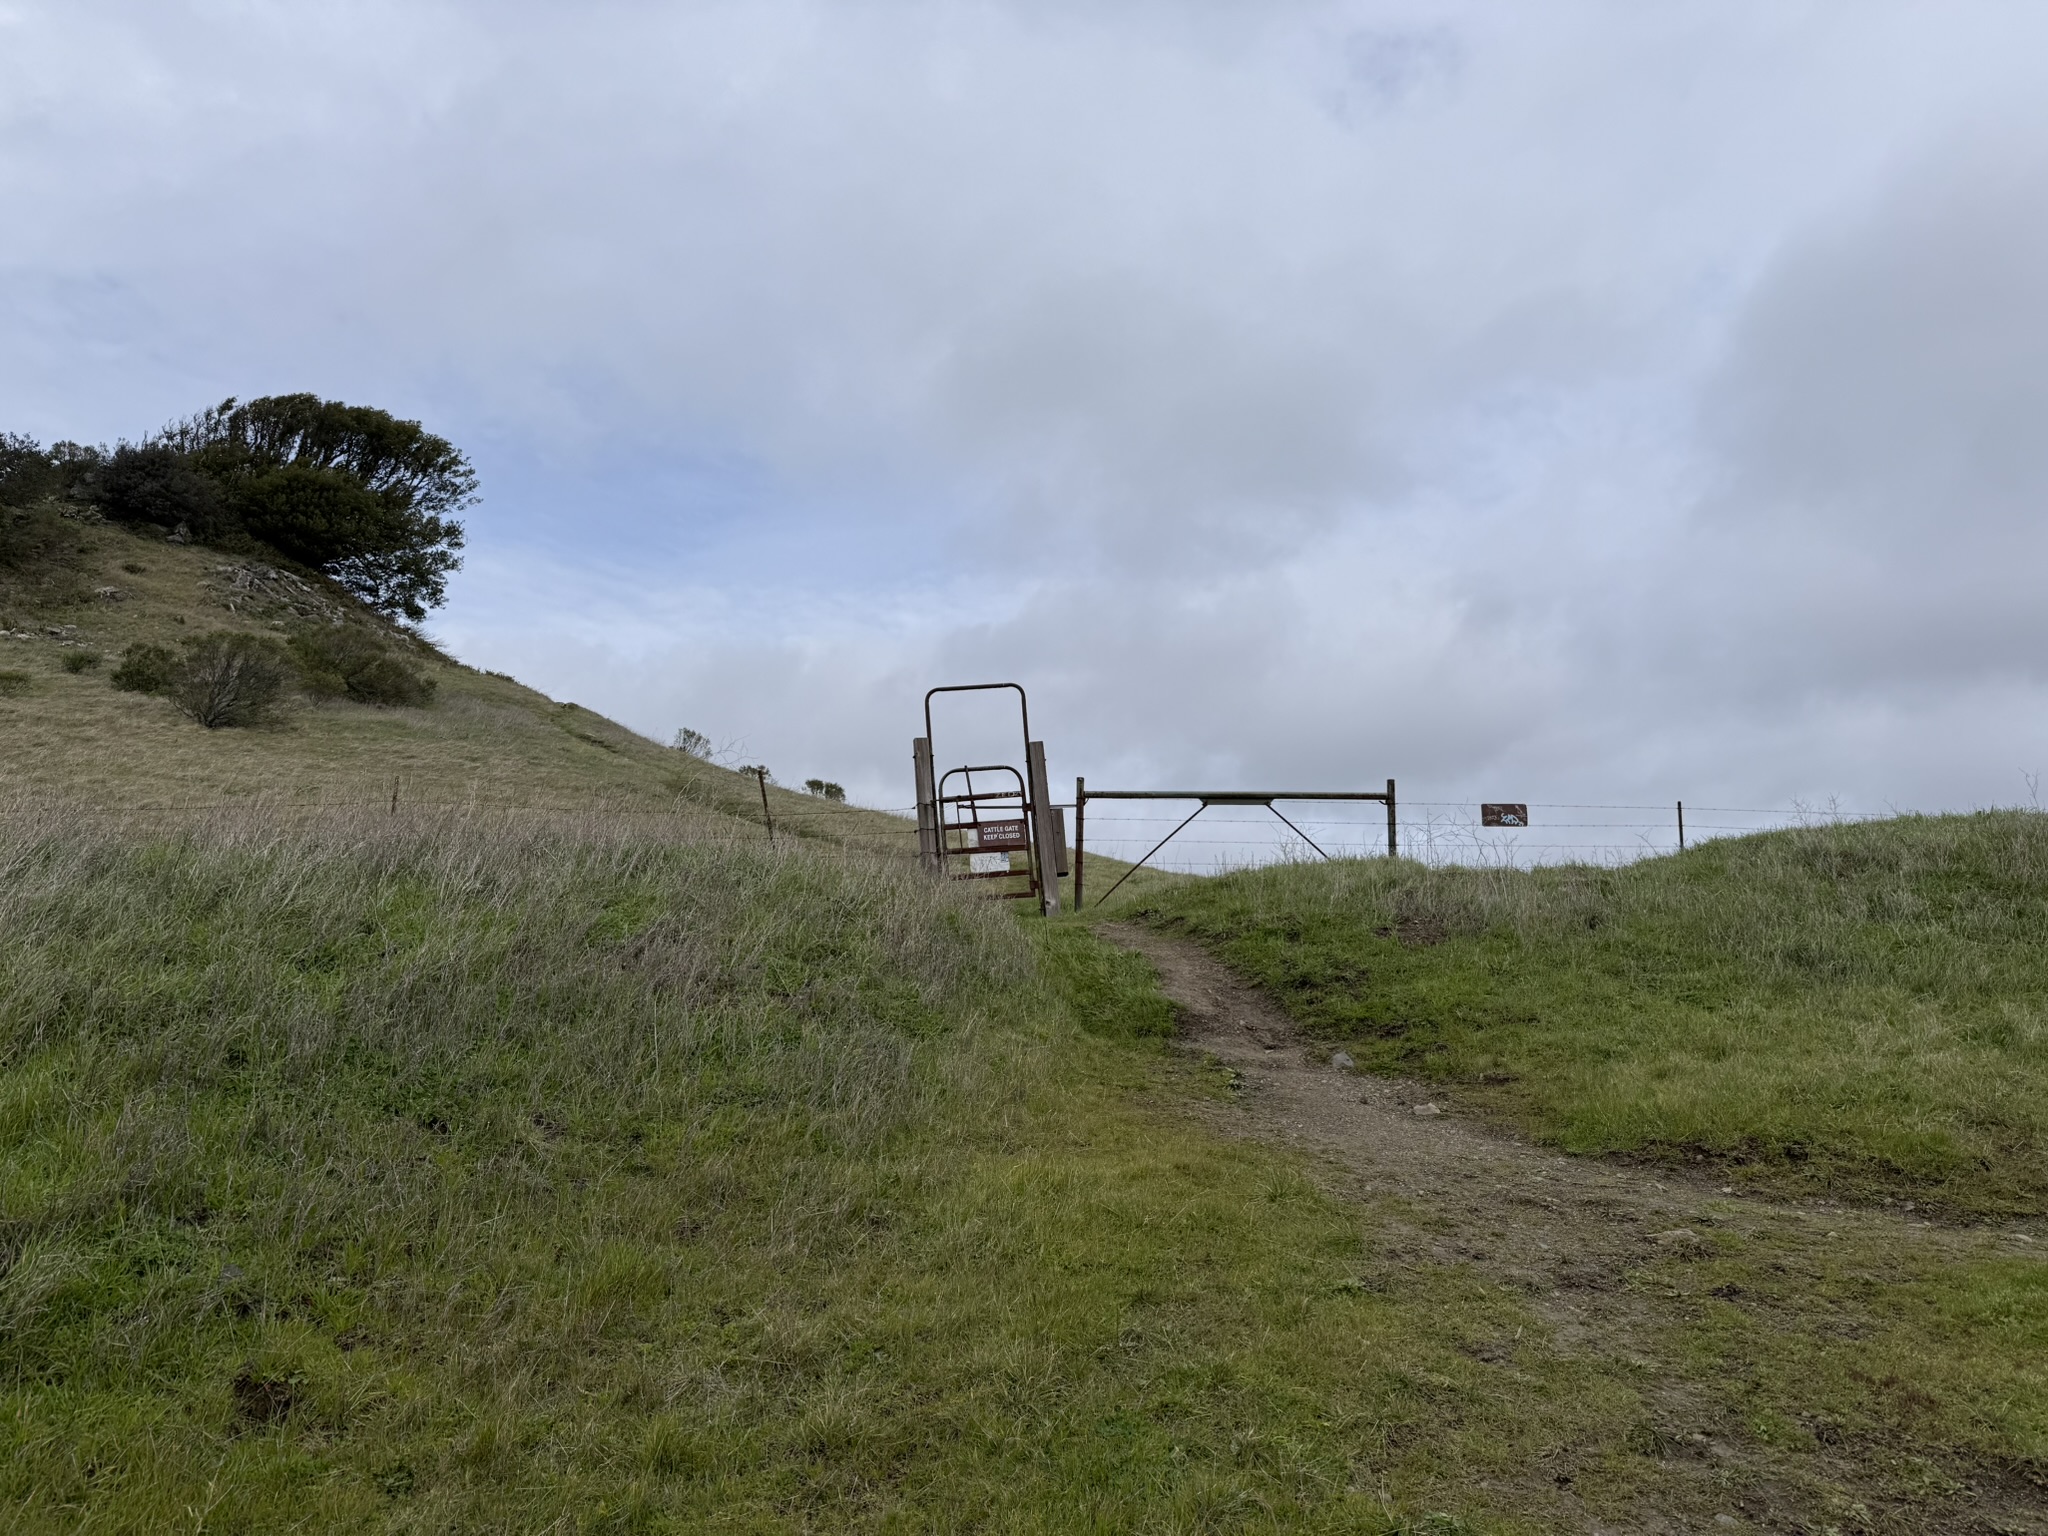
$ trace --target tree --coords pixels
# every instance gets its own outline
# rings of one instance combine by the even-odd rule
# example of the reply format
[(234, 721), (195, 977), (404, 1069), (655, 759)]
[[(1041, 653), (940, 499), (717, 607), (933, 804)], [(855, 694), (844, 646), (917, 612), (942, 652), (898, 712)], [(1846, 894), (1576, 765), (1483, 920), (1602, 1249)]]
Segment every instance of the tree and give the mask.
[(475, 502), (479, 478), (464, 456), (447, 441), (385, 411), (295, 394), (239, 402), (232, 398), (164, 430), (152, 445), (169, 450), (222, 488), (234, 522), (248, 536), (328, 575), (375, 610), (417, 621), (445, 599), (446, 579), (459, 565), (465, 530), (449, 515)]
[(22, 507), (67, 493), (81, 480), (99, 469), (107, 458), (105, 449), (85, 447), (74, 442), (60, 441), (45, 450), (32, 437), (0, 431), (0, 506)]
[(191, 457), (199, 467), (225, 480), (286, 465), (341, 472), (377, 497), (424, 516), (442, 516), (474, 503), (479, 479), (462, 454), (446, 440), (425, 431), (420, 423), (396, 418), (384, 410), (322, 400), (309, 392), (237, 402), (234, 398), (166, 429), (157, 440)]

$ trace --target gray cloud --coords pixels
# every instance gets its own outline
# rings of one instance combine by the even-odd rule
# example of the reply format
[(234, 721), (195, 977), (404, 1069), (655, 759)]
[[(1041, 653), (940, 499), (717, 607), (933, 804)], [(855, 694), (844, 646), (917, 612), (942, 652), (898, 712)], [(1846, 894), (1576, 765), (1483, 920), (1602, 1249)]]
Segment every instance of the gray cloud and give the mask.
[(35, 216), (0, 221), (0, 409), (43, 436), (130, 435), (223, 394), (310, 387), (396, 406), (480, 446), (489, 496), (445, 631), (464, 652), (661, 732), (683, 722), (892, 799), (917, 695), (933, 680), (993, 672), (1032, 681), (1063, 769), (1151, 778), (1411, 775), (1446, 795), (1844, 794), (1960, 803), (2013, 791), (2016, 763), (2048, 761), (2031, 575), (2041, 560), (2044, 154), (2045, 16), (2003, 5), (1781, 8), (1340, 4), (1071, 6), (366, 4), (18, 4), (0, 11), (0, 199)]

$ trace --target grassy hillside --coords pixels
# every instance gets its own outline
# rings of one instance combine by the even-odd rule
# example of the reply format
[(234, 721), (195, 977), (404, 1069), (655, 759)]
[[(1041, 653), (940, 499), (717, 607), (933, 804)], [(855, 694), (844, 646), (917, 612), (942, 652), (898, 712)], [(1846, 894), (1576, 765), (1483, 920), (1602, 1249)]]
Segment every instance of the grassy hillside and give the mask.
[(1156, 887), (1133, 901), (1149, 920), (1183, 929), (1269, 988), (1314, 1033), (1373, 1070), (1418, 1076), (1569, 1149), (1725, 1164), (1729, 1177), (1940, 1205), (1966, 1214), (2048, 1210), (2048, 816), (2002, 812), (1786, 831), (1727, 841), (1617, 869), (1436, 869), (1374, 861), (1285, 866)]
[[(615, 813), (708, 812), (744, 821), (765, 837), (755, 781), (671, 750), (576, 705), (551, 700), (509, 678), (464, 667), (369, 613), (340, 592), (255, 560), (137, 535), (112, 524), (65, 524), (74, 541), (58, 551), (39, 551), (31, 570), (0, 570), (0, 796), (58, 795), (77, 806), (200, 808), (257, 797), (288, 806), (388, 805), (395, 790), (402, 806), (478, 805), (586, 809), (602, 805)], [(171, 643), (221, 629), (277, 635), (338, 622), (374, 629), (435, 682), (435, 702), (425, 709), (388, 709), (341, 700), (299, 704), (276, 727), (203, 731), (156, 697), (118, 691), (107, 681), (120, 652), (133, 642)], [(771, 787), (771, 806), (782, 830), (901, 852), (914, 844), (902, 821)]]
[[(1162, 1048), (1174, 1016), (1135, 957), (917, 875), (898, 820), (778, 792), (771, 847), (753, 783), (418, 647), (438, 689), (428, 709), (303, 703), (272, 728), (210, 731), (105, 679), (122, 646), (220, 627), (287, 632), (332, 602), (244, 562), (95, 527), (0, 601), (0, 1493), (7, 1528), (29, 1531), (1433, 1532), (1704, 1528), (1733, 1506), (1799, 1529), (1918, 1530), (1961, 1509), (2024, 1514), (2048, 1479), (2048, 1284), (2010, 1246), (1728, 1220), (1683, 1250), (1650, 1242), (1601, 1284), (1642, 1300), (1624, 1337), (1600, 1338), (1394, 1198), (1360, 1201), (1299, 1155), (1228, 1137), (1232, 1082)], [(2036, 822), (1992, 817), (1862, 845), (1863, 831), (1691, 855), (1668, 871), (1472, 876), (1363, 865), (1145, 885), (1132, 900), (1261, 968), (1315, 1025), (1587, 1147), (1701, 1145), (1573, 1132), (1579, 1101), (1672, 1105), (1697, 1053), (1756, 1074), (1715, 1088), (1694, 1116), (1797, 1077), (1767, 1108), (1801, 1139), (1737, 1143), (1756, 1167), (1873, 1180), (1880, 1115), (1843, 1113), (1825, 1089), (1877, 1071), (1951, 1139), (1963, 1107), (1994, 1105), (2024, 1153)], [(2011, 1207), (2033, 1198), (2023, 1155), (1986, 1189)], [(1766, 1014), (1746, 1056), (1700, 1043)], [(1540, 999), (1579, 1005), (1577, 1031), (1546, 1030)], [(1688, 1446), (1742, 1444), (1741, 1473)], [(1942, 1164), (1913, 1178), (1963, 1201)], [(1934, 1064), (1918, 1084), (1896, 1058), (1911, 1047)]]
[(1467, 1484), (1534, 1455), (1536, 1436), (1585, 1438), (1616, 1463), (1617, 1497), (1643, 1472), (1624, 1445), (1633, 1399), (1567, 1358), (1539, 1361), (1505, 1393), (1460, 1346), (1524, 1323), (1513, 1302), (1448, 1275), (1424, 1297), (1356, 1282), (1365, 1255), (1353, 1222), (1280, 1157), (1222, 1144), (1132, 1098), (1143, 1056), (1075, 1030), (1008, 913), (882, 866), (728, 840), (621, 836), (607, 823), (400, 815), (262, 822), (234, 816), (174, 835), (10, 821), (0, 845), (0, 1244), (1, 1493), (17, 1530), (994, 1529), (1402, 1529), (1404, 1511), (1490, 1503)]
[[(1214, 1136), (1186, 1107), (1229, 1099), (1224, 1080), (1159, 1054), (1169, 1015), (1135, 960), (877, 860), (593, 816), (232, 811), (187, 824), (10, 816), (0, 830), (0, 1497), (11, 1530), (1230, 1531), (1426, 1532), (1563, 1530), (1726, 1508), (1724, 1485), (1671, 1473), (1683, 1429), (1767, 1437), (1792, 1457), (1869, 1446), (1903, 1499), (1952, 1497), (1972, 1468), (2048, 1477), (2039, 1370), (2048, 1318), (2037, 1266), (1989, 1254), (1964, 1271), (1830, 1232), (1789, 1249), (1728, 1235), (1708, 1257), (1646, 1249), (1625, 1283), (1697, 1308), (1668, 1338), (1646, 1321), (1618, 1355), (1561, 1337), (1529, 1298), (1415, 1246), (1410, 1215), (1346, 1205), (1292, 1155)], [(1771, 1301), (1762, 1313), (1717, 1300), (1734, 1276)], [(1812, 1509), (1820, 1496), (1764, 1488), (1765, 1505)]]

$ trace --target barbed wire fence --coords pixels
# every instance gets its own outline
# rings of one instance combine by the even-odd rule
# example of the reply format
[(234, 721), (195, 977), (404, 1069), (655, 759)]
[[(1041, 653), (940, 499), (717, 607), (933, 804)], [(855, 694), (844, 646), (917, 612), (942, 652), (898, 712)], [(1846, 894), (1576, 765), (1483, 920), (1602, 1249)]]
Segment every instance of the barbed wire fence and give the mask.
[[(1619, 865), (1680, 850), (1678, 802), (1661, 805), (1582, 802), (1528, 803), (1529, 826), (1507, 828), (1484, 826), (1476, 803), (1401, 800), (1396, 825), (1401, 855), (1432, 866), (1522, 867), (1567, 863)], [(150, 796), (121, 808), (124, 812), (213, 813), (237, 810), (430, 814), (488, 813), (653, 818), (714, 814), (753, 820), (764, 832), (760, 812), (742, 796), (652, 801), (636, 794), (521, 796), (482, 793), (421, 795), (406, 782), (373, 791), (266, 786), (243, 793)], [(1289, 806), (1289, 818), (1313, 845), (1261, 808), (1216, 805), (1154, 855), (1146, 867), (1162, 872), (1207, 875), (1269, 863), (1334, 858), (1384, 857), (1387, 818), (1379, 805), (1319, 809), (1305, 803)], [(916, 859), (915, 806), (874, 806), (784, 794), (772, 814), (777, 832), (806, 842), (844, 844), (853, 852)], [(1851, 809), (1833, 800), (1776, 807), (1683, 806), (1684, 844), (1780, 829), (1883, 819), (1901, 812)], [(1184, 813), (1147, 802), (1128, 802), (1129, 810), (1091, 799), (1087, 821), (1088, 854), (1126, 862), (1145, 853)], [(0, 801), (0, 812), (58, 804), (57, 798), (34, 795)], [(1062, 802), (1071, 834), (1074, 805)]]
[[(1900, 813), (1848, 809), (1833, 801), (1773, 808), (1683, 805), (1683, 834), (1679, 802), (1661, 806), (1590, 802), (1528, 803), (1529, 825), (1514, 827), (1483, 826), (1477, 803), (1401, 800), (1395, 825), (1402, 856), (1433, 866), (1466, 865), (1509, 867), (1570, 863), (1617, 865), (1680, 851), (1714, 839), (1789, 828), (1883, 819)], [(1166, 872), (1209, 874), (1271, 862), (1318, 858), (1317, 847), (1336, 859), (1384, 856), (1387, 820), (1377, 807), (1355, 811), (1312, 811), (1290, 805), (1289, 816), (1314, 846), (1263, 812), (1214, 809), (1172, 840), (1147, 866)], [(1117, 811), (1091, 800), (1087, 824), (1089, 852), (1127, 860), (1140, 854), (1181, 817), (1138, 810)]]

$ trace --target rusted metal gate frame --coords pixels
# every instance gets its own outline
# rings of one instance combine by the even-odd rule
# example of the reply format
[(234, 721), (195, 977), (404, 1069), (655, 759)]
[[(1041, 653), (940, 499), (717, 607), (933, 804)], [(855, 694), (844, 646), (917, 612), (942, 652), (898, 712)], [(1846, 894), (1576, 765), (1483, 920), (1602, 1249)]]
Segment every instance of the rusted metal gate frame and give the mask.
[[(968, 797), (942, 797), (942, 785), (957, 772), (1003, 771), (1017, 776), (1024, 787), (1020, 808), (1030, 842), (1027, 871), (1022, 871), (1029, 877), (1027, 890), (1003, 893), (1016, 898), (1036, 898), (1044, 915), (1055, 915), (1059, 909), (1058, 878), (1067, 872), (1063, 826), (1051, 803), (1043, 743), (1030, 738), (1027, 692), (1014, 682), (949, 685), (928, 689), (924, 698), (925, 735), (913, 741), (920, 853), (927, 868), (945, 874), (947, 860), (975, 850), (948, 848), (944, 808), (948, 803), (973, 803), (982, 797), (974, 794), (970, 780)], [(933, 755), (932, 699), (936, 694), (1001, 690), (1013, 690), (1018, 694), (1026, 765), (1020, 773), (1012, 764), (948, 770), (937, 778)], [(999, 878), (993, 871), (977, 878)]]
[[(936, 803), (940, 808), (941, 859), (959, 856), (983, 852), (1031, 851), (1028, 787), (1024, 775), (1012, 765), (970, 765), (948, 770), (938, 779)], [(1015, 821), (1026, 828), (1022, 847), (984, 848), (978, 834), (973, 845), (956, 849), (945, 846), (946, 833), (982, 828), (981, 804), (1016, 800), (1017, 816), (1001, 818)], [(1006, 773), (1015, 783), (1015, 789), (975, 791), (971, 776), (976, 773)], [(1021, 872), (1009, 868), (999, 871), (977, 872), (952, 875), (952, 879), (1011, 879)], [(948, 805), (965, 807), (971, 819), (945, 823), (942, 808)], [(1033, 877), (1025, 890), (1001, 893), (1009, 897), (1023, 899), (1039, 894), (1034, 870), (1023, 871)], [(966, 779), (966, 793), (947, 796), (944, 789), (954, 776)]]
[(1085, 848), (1085, 806), (1091, 799), (1200, 801), (1194, 810), (1120, 876), (1098, 900), (1098, 906), (1124, 882), (1211, 805), (1263, 805), (1327, 861), (1332, 857), (1274, 806), (1275, 800), (1384, 802), (1387, 809), (1387, 856), (1398, 857), (1396, 780), (1389, 778), (1384, 791), (1307, 792), (1303, 791), (1088, 791), (1083, 778), (1076, 778), (1076, 819), (1073, 858), (1074, 906), (1077, 913), (1082, 909)]

